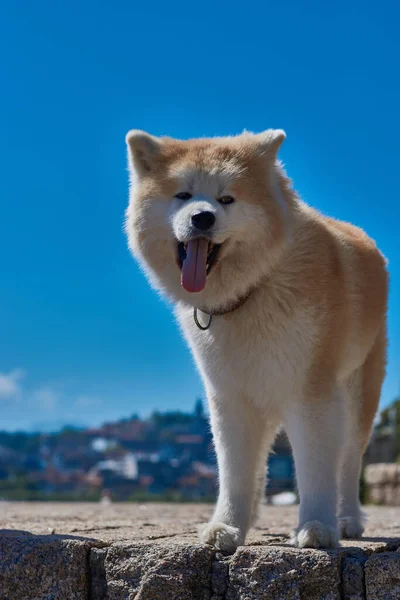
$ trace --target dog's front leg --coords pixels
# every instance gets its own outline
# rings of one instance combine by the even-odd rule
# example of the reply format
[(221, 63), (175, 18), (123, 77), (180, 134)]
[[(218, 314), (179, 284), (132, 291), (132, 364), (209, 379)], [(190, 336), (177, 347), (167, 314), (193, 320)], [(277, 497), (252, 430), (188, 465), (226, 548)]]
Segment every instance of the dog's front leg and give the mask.
[(266, 426), (266, 421), (260, 410), (243, 397), (227, 398), (209, 398), (212, 429), (218, 462), (219, 474), (219, 494), (217, 504), (211, 521), (200, 528), (200, 537), (203, 542), (225, 551), (234, 551), (236, 547), (244, 543), (247, 532), (250, 527), (260, 491), (260, 472), (264, 470), (268, 446), (272, 441), (276, 430), (275, 426)]

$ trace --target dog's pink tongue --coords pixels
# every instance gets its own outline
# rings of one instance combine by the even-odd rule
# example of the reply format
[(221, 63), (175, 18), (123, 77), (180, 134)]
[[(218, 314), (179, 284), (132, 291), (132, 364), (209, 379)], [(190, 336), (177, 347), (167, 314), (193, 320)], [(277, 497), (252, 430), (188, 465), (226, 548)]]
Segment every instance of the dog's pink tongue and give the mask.
[(208, 240), (204, 239), (198, 239), (188, 242), (186, 250), (186, 258), (183, 263), (181, 274), (181, 283), (185, 290), (189, 292), (199, 292), (203, 290), (206, 282), (207, 268)]

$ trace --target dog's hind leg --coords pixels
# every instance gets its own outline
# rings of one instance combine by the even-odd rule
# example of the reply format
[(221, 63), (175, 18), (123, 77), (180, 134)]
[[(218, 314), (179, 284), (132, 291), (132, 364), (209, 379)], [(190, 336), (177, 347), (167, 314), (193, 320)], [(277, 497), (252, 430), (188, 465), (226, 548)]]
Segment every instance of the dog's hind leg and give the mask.
[(274, 428), (269, 425), (265, 431), (265, 436), (263, 440), (263, 445), (264, 451), (260, 452), (259, 466), (257, 469), (256, 483), (251, 520), (251, 525), (254, 525), (258, 517), (260, 504), (263, 498), (268, 478), (267, 460), (269, 451), (273, 443), (277, 433), (278, 428)]
[(359, 495), (359, 483), (363, 452), (367, 446), (374, 418), (379, 402), (382, 382), (384, 377), (386, 357), (386, 336), (383, 328), (376, 340), (374, 345), (364, 364), (352, 374), (347, 383), (349, 394), (349, 404), (347, 412), (347, 437), (339, 478), (339, 504), (338, 508), (339, 528), (341, 537), (348, 538), (357, 538), (361, 536), (364, 530), (364, 523), (365, 517), (361, 510)]
[(200, 529), (200, 537), (203, 542), (210, 544), (221, 550), (232, 551), (238, 546), (244, 543), (245, 537), (253, 519), (255, 508), (258, 503), (260, 490), (260, 471), (265, 462), (268, 446), (275, 436), (276, 424), (267, 426), (266, 420), (261, 411), (244, 397), (210, 399), (211, 422), (218, 462), (219, 474), (219, 494), (217, 504), (211, 521)]

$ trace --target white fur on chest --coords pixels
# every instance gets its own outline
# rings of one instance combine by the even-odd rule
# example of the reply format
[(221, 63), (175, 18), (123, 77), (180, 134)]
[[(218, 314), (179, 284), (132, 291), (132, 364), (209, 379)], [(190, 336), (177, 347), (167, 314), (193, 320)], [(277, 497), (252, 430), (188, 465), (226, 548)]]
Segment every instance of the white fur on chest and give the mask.
[[(231, 396), (244, 395), (268, 411), (272, 409), (280, 410), (301, 394), (307, 371), (311, 363), (316, 328), (307, 312), (303, 309), (296, 310), (290, 317), (275, 308), (272, 314), (268, 302), (262, 303), (259, 298), (257, 302), (249, 301), (236, 312), (226, 316), (215, 316), (208, 331), (199, 330), (193, 319), (193, 309), (186, 307), (180, 307), (177, 312), (182, 329), (191, 349), (209, 394), (217, 396)], [(201, 314), (201, 318), (207, 322), (208, 317)]]

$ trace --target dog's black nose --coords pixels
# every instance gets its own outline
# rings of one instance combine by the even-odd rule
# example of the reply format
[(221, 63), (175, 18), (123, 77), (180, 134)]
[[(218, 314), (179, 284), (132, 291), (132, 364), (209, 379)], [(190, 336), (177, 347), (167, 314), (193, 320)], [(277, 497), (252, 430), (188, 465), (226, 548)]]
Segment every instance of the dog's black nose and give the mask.
[(193, 214), (191, 218), (192, 224), (193, 226), (202, 231), (205, 231), (211, 228), (215, 222), (215, 216), (212, 212), (208, 211), (204, 211)]

